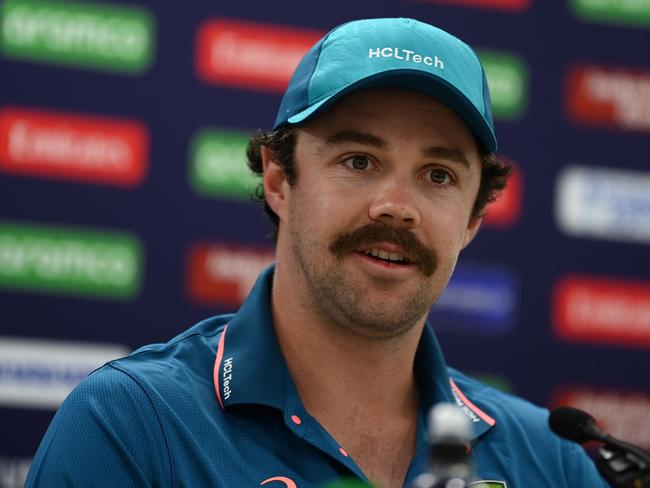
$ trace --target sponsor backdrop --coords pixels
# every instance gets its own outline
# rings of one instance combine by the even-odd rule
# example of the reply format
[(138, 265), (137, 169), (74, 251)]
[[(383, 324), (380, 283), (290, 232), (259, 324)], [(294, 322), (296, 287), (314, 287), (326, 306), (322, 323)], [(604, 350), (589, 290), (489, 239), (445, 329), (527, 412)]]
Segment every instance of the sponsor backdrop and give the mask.
[(54, 411), (71, 388), (92, 369), (145, 343), (165, 341), (204, 316), (235, 310), (273, 253), (266, 216), (249, 195), (258, 182), (245, 170), (244, 151), (251, 131), (271, 126), (281, 94), (298, 59), (315, 40), (337, 23), (360, 17), (407, 16), (434, 23), (466, 39), (483, 59), (492, 91), (501, 155), (517, 164), (510, 188), (489, 209), (480, 237), (463, 253), (456, 275), (430, 317), (452, 365), (543, 405), (569, 403), (590, 410), (613, 432), (650, 449), (650, 424), (645, 420), (650, 406), (650, 61), (648, 57), (650, 2), (634, 0), (386, 0), (347, 2), (223, 2), (85, 1), (5, 0), (0, 11), (0, 487), (20, 486), (35, 450)]

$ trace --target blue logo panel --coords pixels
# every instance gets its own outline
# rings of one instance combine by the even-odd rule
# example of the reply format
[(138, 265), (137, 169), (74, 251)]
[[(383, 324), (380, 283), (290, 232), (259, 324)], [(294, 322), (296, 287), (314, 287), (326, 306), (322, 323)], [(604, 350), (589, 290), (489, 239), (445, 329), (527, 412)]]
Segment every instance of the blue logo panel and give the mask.
[(472, 265), (459, 265), (451, 279), (448, 286), (430, 312), (429, 321), (437, 332), (452, 332), (471, 335), (504, 335), (512, 330), (516, 322), (518, 306), (518, 286), (516, 277), (506, 268)]

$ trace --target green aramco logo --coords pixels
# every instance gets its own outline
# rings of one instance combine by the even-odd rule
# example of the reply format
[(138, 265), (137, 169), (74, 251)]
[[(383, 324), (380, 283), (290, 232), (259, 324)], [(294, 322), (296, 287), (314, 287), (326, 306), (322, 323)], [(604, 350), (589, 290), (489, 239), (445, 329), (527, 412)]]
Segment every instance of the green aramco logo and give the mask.
[(0, 48), (4, 56), (27, 61), (73, 66), (83, 68), (137, 74), (144, 72), (153, 60), (155, 24), (153, 16), (145, 9), (104, 4), (26, 0), (7, 0), (0, 8)]
[(571, 7), (577, 15), (588, 21), (604, 23), (617, 24), (641, 27), (650, 27), (650, 0), (571, 0)]
[(22, 291), (98, 297), (121, 300), (133, 299), (139, 290), (142, 272), (142, 246), (136, 238), (128, 234), (121, 233), (0, 221), (0, 288)]

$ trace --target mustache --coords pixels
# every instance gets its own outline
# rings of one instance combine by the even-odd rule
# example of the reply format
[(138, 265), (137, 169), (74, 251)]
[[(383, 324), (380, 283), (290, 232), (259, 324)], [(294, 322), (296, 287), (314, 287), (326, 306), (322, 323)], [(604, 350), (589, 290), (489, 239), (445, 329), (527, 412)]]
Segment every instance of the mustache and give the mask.
[(405, 252), (408, 259), (419, 267), (426, 276), (431, 276), (437, 266), (437, 255), (423, 244), (419, 240), (411, 231), (377, 222), (365, 225), (350, 232), (342, 232), (338, 234), (328, 248), (335, 256), (340, 257), (361, 247), (368, 247), (381, 242), (390, 243), (400, 246)]

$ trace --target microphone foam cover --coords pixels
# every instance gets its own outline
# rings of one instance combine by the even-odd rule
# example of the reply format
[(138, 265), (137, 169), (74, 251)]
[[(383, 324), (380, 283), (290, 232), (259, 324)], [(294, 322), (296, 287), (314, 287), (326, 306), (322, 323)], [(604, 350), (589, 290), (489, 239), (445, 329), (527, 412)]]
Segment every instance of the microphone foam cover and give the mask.
[(589, 414), (581, 410), (571, 407), (557, 407), (551, 414), (549, 418), (549, 423), (551, 430), (560, 436), (578, 443), (584, 443), (594, 438), (585, 430), (585, 427), (596, 424), (594, 418)]

